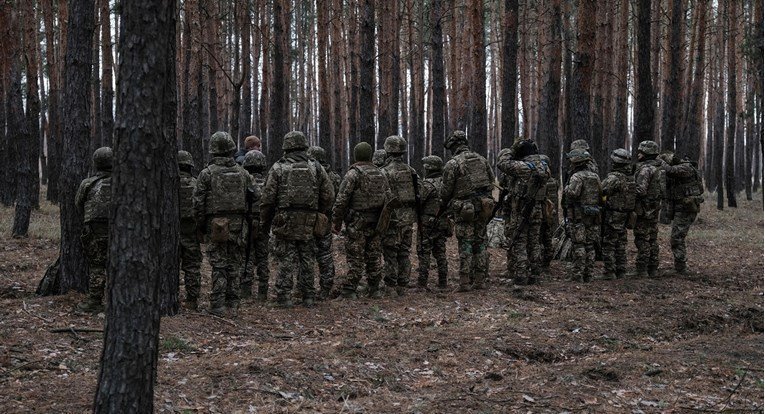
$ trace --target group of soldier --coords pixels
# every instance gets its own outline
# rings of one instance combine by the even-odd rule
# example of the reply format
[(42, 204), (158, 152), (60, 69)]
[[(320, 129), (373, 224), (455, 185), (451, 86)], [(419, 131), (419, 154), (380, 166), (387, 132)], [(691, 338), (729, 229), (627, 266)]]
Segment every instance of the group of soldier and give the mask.
[[(293, 130), (282, 139), (283, 156), (269, 168), (257, 137), (248, 137), (241, 151), (227, 132), (216, 132), (209, 141), (210, 162), (195, 178), (193, 157), (187, 151), (179, 151), (180, 258), (186, 294), (184, 306), (196, 310), (200, 299), (202, 243), (206, 243), (211, 273), (210, 314), (236, 316), (241, 300), (254, 296), (261, 302), (269, 299), (269, 258), (275, 260), (278, 268), (274, 285), (276, 306), (290, 307), (296, 295), (304, 306), (336, 296), (352, 299), (362, 292), (372, 298), (404, 295), (410, 284), (412, 243), (416, 243), (419, 265), (416, 286), (427, 289), (432, 257), (435, 261), (438, 289), (447, 289), (448, 262), (446, 252), (446, 240), (455, 234), (459, 253), (459, 292), (486, 289), (488, 276), (487, 225), (501, 210), (507, 240), (507, 274), (517, 285), (536, 284), (554, 256), (553, 233), (557, 226), (559, 185), (550, 172), (548, 156), (540, 154), (534, 141), (521, 139), (498, 154), (499, 182), (488, 159), (470, 150), (465, 132), (455, 130), (443, 145), (452, 155), (446, 163), (435, 154), (423, 158), (424, 178), (406, 162), (407, 142), (400, 136), (389, 136), (377, 152), (365, 141), (353, 147), (353, 163), (342, 179), (328, 164), (324, 148), (310, 147), (304, 134)], [(601, 181), (585, 141), (572, 143), (561, 201), (565, 233), (571, 242), (572, 264), (569, 269), (571, 280), (590, 281), (597, 247), (602, 250), (606, 278), (624, 277), (626, 270), (626, 229), (632, 227), (638, 251), (635, 276), (653, 276), (658, 268), (657, 226), (663, 203), (666, 218), (672, 221), (672, 249), (677, 273), (686, 272), (685, 237), (702, 201), (700, 175), (693, 164), (670, 153), (660, 154), (656, 143), (646, 140), (639, 145), (636, 165), (626, 150), (618, 149), (611, 153), (612, 171)], [(88, 313), (102, 310), (108, 251), (108, 228), (112, 150), (106, 146), (95, 151), (93, 161), (96, 174), (83, 181), (75, 199), (84, 216), (83, 245), (90, 267), (89, 294), (77, 308)], [(336, 285), (332, 243), (335, 235), (343, 235), (348, 272)], [(315, 287), (316, 266), (319, 270), (319, 292)]]

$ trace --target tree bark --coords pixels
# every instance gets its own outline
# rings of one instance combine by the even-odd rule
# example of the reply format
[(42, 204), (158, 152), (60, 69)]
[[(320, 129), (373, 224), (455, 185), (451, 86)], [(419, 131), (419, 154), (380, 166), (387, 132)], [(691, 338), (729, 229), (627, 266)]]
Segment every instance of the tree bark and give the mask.
[[(91, 153), (103, 145), (102, 142), (101, 93), (100, 66), (100, 37), (98, 28), (100, 27), (99, 16), (100, 7), (96, 3), (96, 8), (94, 12), (96, 29), (92, 36), (92, 42), (93, 66), (91, 72), (91, 83), (90, 87), (91, 99), (91, 129), (90, 133), (91, 141), (90, 147)], [(98, 4), (98, 0), (94, 1)]]
[(736, 53), (737, 46), (735, 40), (735, 34), (737, 30), (735, 19), (735, 4), (734, 0), (725, 0), (726, 17), (728, 28), (726, 39), (727, 47), (727, 58), (728, 62), (727, 73), (727, 108), (728, 120), (725, 133), (726, 137), (725, 158), (725, 183), (728, 207), (737, 207), (736, 197), (735, 154), (735, 141), (737, 116), (736, 112), (737, 94)]
[(114, 125), (113, 106), (114, 102), (113, 73), (114, 60), (112, 50), (113, 46), (111, 30), (111, 15), (109, 5), (109, 0), (100, 0), (101, 6), (100, 12), (101, 16), (101, 52), (103, 61), (102, 74), (102, 109), (101, 113), (102, 121), (102, 144), (105, 146), (111, 146), (113, 142)]
[(590, 143), (591, 138), (590, 129), (590, 90), (593, 68), (593, 53), (595, 46), (595, 21), (597, 9), (594, 1), (584, 1), (579, 6), (577, 12), (577, 30), (579, 38), (574, 60), (572, 79), (572, 100), (571, 104), (572, 118), (572, 138), (577, 139), (583, 139)]
[(329, 86), (329, 70), (327, 62), (329, 51), (328, 43), (329, 37), (329, 24), (328, 7), (317, 7), (317, 36), (318, 52), (319, 114), (319, 145), (327, 151), (331, 148), (331, 141), (332, 139), (330, 121), (331, 109), (331, 98)]
[(517, 60), (518, 46), (517, 42), (518, 36), (518, 0), (504, 0), (503, 30), (504, 34), (502, 52), (502, 93), (501, 100), (502, 114), (501, 121), (502, 125), (501, 142), (501, 147), (505, 148), (509, 148), (513, 142), (517, 133), (517, 113), (516, 109), (517, 93)]
[(469, 17), (472, 29), (472, 37), (470, 41), (472, 66), (474, 70), (471, 83), (472, 89), (471, 94), (472, 106), (470, 110), (469, 139), (471, 143), (471, 149), (477, 153), (487, 157), (487, 128), (486, 93), (486, 69), (484, 39), (483, 0), (470, 0)]
[(432, 114), (431, 153), (445, 158), (444, 144), (446, 129), (447, 106), (444, 61), (442, 20), (444, 19), (444, 6), (442, 0), (433, 0), (431, 7), (431, 37), (430, 41), (431, 55), (429, 61), (432, 86)]
[(642, 141), (651, 139), (654, 127), (654, 96), (651, 61), (652, 42), (651, 33), (651, 0), (638, 0), (637, 9), (637, 61), (635, 111), (634, 134), (632, 154), (636, 154), (638, 144)]
[(60, 159), (59, 152), (61, 137), (60, 110), (60, 99), (61, 90), (58, 57), (62, 46), (53, 39), (60, 30), (61, 22), (55, 27), (54, 22), (52, 1), (41, 1), (45, 31), (45, 51), (46, 69), (49, 84), (48, 91), (48, 129), (47, 152), (48, 182), (46, 198), (53, 203), (58, 202), (58, 186), (60, 171)]
[(705, 59), (706, 43), (707, 1), (703, 0), (698, 3), (698, 14), (696, 50), (694, 57), (693, 79), (690, 88), (688, 99), (686, 120), (683, 124), (682, 142), (678, 142), (678, 148), (683, 148), (686, 150), (680, 152), (680, 156), (687, 156), (695, 162), (699, 163), (703, 123), (702, 115), (703, 111)]
[(541, 32), (546, 33), (545, 38), (546, 58), (544, 68), (544, 81), (537, 120), (536, 135), (537, 144), (543, 144), (546, 149), (551, 163), (550, 167), (553, 177), (560, 178), (560, 140), (558, 134), (558, 116), (560, 92), (561, 60), (561, 0), (553, 0), (550, 6), (550, 14), (547, 20), (548, 26), (543, 28)]
[(272, 84), (270, 102), (269, 139), (267, 151), (270, 160), (277, 160), (281, 151), (281, 143), (284, 136), (288, 131), (289, 123), (289, 86), (287, 82), (290, 77), (289, 46), (288, 42), (290, 25), (289, 4), (288, 0), (275, 0), (273, 7), (273, 27), (274, 39)]
[(375, 80), (374, 72), (375, 66), (375, 4), (374, 0), (362, 0), (360, 6), (360, 68), (359, 121), (359, 126), (362, 140), (374, 145), (375, 141), (374, 100)]
[(60, 292), (65, 293), (71, 288), (84, 292), (87, 287), (87, 266), (84, 258), (80, 237), (83, 225), (81, 216), (74, 204), (74, 198), (80, 183), (87, 175), (90, 157), (88, 156), (91, 118), (89, 84), (92, 65), (92, 37), (95, 29), (94, 0), (69, 0), (64, 96), (62, 116), (64, 123), (63, 146), (66, 150), (63, 154), (59, 193), (61, 206), (60, 281)]

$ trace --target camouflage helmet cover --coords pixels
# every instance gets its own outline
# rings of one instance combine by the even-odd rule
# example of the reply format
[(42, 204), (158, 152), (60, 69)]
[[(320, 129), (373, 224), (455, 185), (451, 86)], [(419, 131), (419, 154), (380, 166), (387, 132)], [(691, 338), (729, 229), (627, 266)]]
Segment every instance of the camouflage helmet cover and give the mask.
[(393, 135), (386, 138), (384, 145), (384, 149), (387, 154), (402, 154), (406, 152), (407, 144), (405, 139), (397, 135)]
[(262, 169), (266, 169), (266, 158), (264, 154), (260, 151), (256, 150), (251, 150), (246, 153), (242, 165), (245, 168)]
[(183, 150), (179, 150), (181, 151), (178, 151), (177, 160), (178, 165), (186, 165), (192, 167), (194, 167), (194, 163), (192, 155), (187, 151)]
[(439, 156), (433, 155), (422, 158), (423, 166), (425, 170), (438, 171), (443, 170), (443, 160)]
[(638, 148), (638, 152), (648, 155), (659, 155), (659, 148), (656, 142), (649, 140), (640, 142)]
[(588, 162), (591, 158), (590, 154), (586, 150), (580, 149), (574, 149), (567, 154), (567, 157), (572, 165), (582, 164)]
[(581, 139), (577, 139), (579, 140), (576, 140), (571, 143), (570, 150), (581, 149), (587, 151), (591, 150), (590, 149), (589, 145), (586, 140)]
[(285, 151), (307, 149), (308, 145), (307, 139), (303, 133), (299, 131), (291, 131), (284, 136), (282, 146), (282, 150)]
[(210, 139), (209, 148), (209, 153), (212, 155), (217, 155), (226, 156), (232, 154), (236, 149), (236, 145), (231, 137), (229, 133), (223, 131), (219, 131), (214, 133)]
[(373, 150), (370, 144), (366, 142), (360, 142), (355, 146), (353, 151), (354, 157), (355, 162), (370, 162), (373, 158)]
[(382, 149), (379, 149), (373, 152), (372, 160), (373, 164), (379, 167), (383, 166), (385, 163), (387, 153)]
[(627, 150), (622, 148), (618, 148), (611, 153), (610, 157), (613, 163), (618, 164), (627, 164), (631, 163), (631, 155)]
[(309, 147), (307, 152), (309, 156), (317, 161), (322, 164), (326, 164), (327, 160), (326, 151), (322, 147), (316, 146)]
[(466, 135), (464, 131), (458, 131), (455, 131), (449, 136), (444, 144), (445, 149), (450, 149), (458, 145), (467, 145), (467, 139)]
[(111, 147), (105, 147), (101, 147), (94, 151), (93, 158), (93, 164), (94, 168), (98, 171), (111, 171), (112, 167), (113, 157), (113, 152)]
[(514, 152), (512, 148), (503, 148), (498, 154), (498, 159), (506, 156), (510, 156), (512, 159), (514, 156)]

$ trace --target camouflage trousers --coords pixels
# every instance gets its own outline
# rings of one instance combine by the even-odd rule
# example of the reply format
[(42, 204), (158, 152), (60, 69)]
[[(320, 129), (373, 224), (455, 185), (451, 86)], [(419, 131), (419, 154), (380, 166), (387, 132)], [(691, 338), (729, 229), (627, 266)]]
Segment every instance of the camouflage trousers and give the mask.
[(553, 236), (558, 224), (553, 221), (549, 222), (543, 217), (541, 221), (540, 230), (540, 240), (542, 261), (541, 265), (546, 268), (549, 267), (554, 255), (553, 244)]
[(448, 274), (448, 263), (446, 255), (446, 242), (447, 238), (441, 229), (425, 227), (422, 234), (420, 246), (418, 246), (418, 260), (419, 264), (418, 271), (418, 284), (421, 286), (426, 286), (428, 281), (431, 264), (431, 256), (435, 258), (437, 269), (439, 286), (446, 286)]
[(103, 303), (106, 281), (106, 271), (108, 264), (109, 247), (108, 226), (106, 223), (89, 223), (84, 225), (81, 239), (89, 270), (88, 279), (88, 301), (99, 304)]
[(659, 247), (657, 238), (658, 234), (658, 222), (656, 217), (650, 217), (638, 216), (636, 222), (633, 232), (635, 241), (635, 245), (637, 248), (637, 254), (635, 262), (636, 271), (640, 272), (654, 270), (658, 269), (659, 263)]
[(513, 276), (517, 279), (524, 282), (530, 276), (535, 277), (539, 276), (542, 261), (541, 252), (540, 236), (542, 220), (542, 210), (541, 205), (537, 203), (534, 207), (528, 219), (525, 229), (518, 233), (514, 241), (513, 238), (517, 229), (521, 225), (523, 218), (518, 214), (513, 214), (505, 222), (505, 234), (507, 238), (508, 248), (508, 257), (507, 264), (508, 276)]
[(683, 210), (675, 210), (672, 225), (670, 244), (674, 258), (674, 266), (677, 271), (685, 271), (687, 258), (686, 245), (685, 240), (691, 226), (694, 222), (698, 212), (691, 212)]
[(600, 227), (595, 218), (586, 218), (569, 224), (568, 232), (572, 241), (572, 265), (569, 270), (570, 272), (569, 276), (571, 280), (589, 281), (592, 274), (592, 269), (595, 263), (596, 245), (600, 236)]
[(627, 260), (626, 254), (627, 236), (626, 224), (629, 213), (610, 210), (605, 212), (603, 227), (602, 253), (605, 271), (608, 274), (616, 276), (623, 276), (626, 270)]
[(278, 301), (284, 301), (290, 298), (293, 287), (293, 279), (297, 278), (297, 286), (304, 299), (315, 299), (315, 289), (314, 285), (316, 261), (316, 247), (314, 239), (306, 240), (288, 240), (276, 237), (272, 241), (272, 254), (277, 262), (278, 270), (275, 286)]
[(243, 260), (243, 247), (237, 238), (238, 232), (233, 234), (229, 241), (219, 243), (217, 242), (211, 242), (207, 249), (208, 260), (212, 268), (212, 287), (210, 297), (210, 305), (211, 309), (220, 309), (226, 306), (233, 308), (237, 308), (239, 304), (239, 284), (241, 268)]
[(387, 231), (385, 236), (382, 241), (384, 264), (384, 276), (385, 282), (388, 287), (407, 287), (411, 270), (410, 254), (413, 235), (412, 223), (395, 225), (391, 223), (391, 228)]
[(180, 268), (184, 276), (184, 284), (186, 292), (186, 301), (197, 301), (200, 295), (201, 275), (200, 269), (202, 260), (201, 250), (194, 223), (187, 224), (182, 222), (179, 238), (180, 242), (179, 246)]
[(472, 285), (477, 288), (482, 288), (487, 278), (488, 268), (487, 235), (486, 224), (480, 220), (467, 221), (457, 220), (455, 223), (455, 233), (458, 243), (458, 247), (460, 260), (459, 275), (459, 283), (461, 287), (467, 287)]
[(360, 227), (346, 227), (345, 236), (346, 234), (345, 247), (346, 257), (349, 267), (347, 275), (342, 284), (342, 290), (349, 293), (356, 292), (361, 279), (366, 273), (368, 289), (370, 294), (378, 289), (381, 278), (381, 266), (382, 248), (380, 236), (374, 230), (374, 225)]
[(269, 284), (269, 239), (268, 235), (259, 235), (252, 243), (249, 260), (248, 260), (246, 272), (243, 273), (240, 283), (241, 290), (251, 293), (254, 280), (255, 273), (257, 273), (258, 289), (258, 294), (267, 295)]
[(317, 259), (319, 270), (319, 275), (320, 279), (319, 284), (322, 291), (329, 292), (331, 291), (334, 284), (335, 274), (335, 267), (332, 253), (333, 234), (329, 233), (324, 237), (316, 239)]

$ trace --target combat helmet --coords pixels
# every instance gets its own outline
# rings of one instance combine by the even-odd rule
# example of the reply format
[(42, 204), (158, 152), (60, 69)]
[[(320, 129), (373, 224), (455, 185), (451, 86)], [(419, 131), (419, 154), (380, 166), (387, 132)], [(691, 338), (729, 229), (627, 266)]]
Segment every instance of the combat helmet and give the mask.
[(533, 140), (528, 139), (526, 140), (518, 141), (513, 146), (514, 150), (513, 153), (514, 157), (518, 159), (522, 159), (530, 155), (538, 154), (538, 148), (536, 144)]
[(284, 136), (282, 146), (282, 151), (303, 150), (308, 148), (308, 143), (307, 139), (303, 133), (299, 131), (291, 131)]
[(378, 167), (382, 167), (385, 163), (386, 157), (387, 155), (384, 149), (379, 149), (373, 152), (372, 161), (374, 165)]
[(307, 152), (308, 156), (314, 159), (323, 165), (327, 165), (327, 160), (326, 151), (322, 147), (316, 146), (309, 147)]
[(179, 150), (178, 153), (177, 158), (177, 162), (179, 166), (187, 166), (191, 168), (194, 168), (194, 163), (192, 155), (187, 151), (183, 150)]
[(439, 156), (433, 155), (422, 158), (423, 166), (426, 171), (433, 172), (437, 172), (443, 170), (443, 160)]
[(397, 135), (393, 135), (386, 138), (384, 145), (384, 149), (386, 154), (395, 155), (402, 154), (406, 152), (407, 148), (407, 144), (405, 139)]
[(256, 150), (251, 150), (246, 153), (243, 161), (242, 166), (249, 171), (263, 171), (266, 167), (266, 158), (264, 154), (260, 151)]
[(93, 165), (96, 171), (112, 171), (113, 153), (112, 148), (105, 146), (106, 147), (101, 147), (94, 151), (93, 158)]
[[(355, 162), (368, 162), (373, 159), (372, 148), (370, 144), (366, 142), (361, 142), (356, 144), (353, 150), (353, 153)], [(384, 151), (380, 150), (383, 154), (384, 157)], [(377, 152), (374, 153), (377, 154)]]
[(638, 148), (638, 152), (642, 153), (646, 155), (659, 155), (659, 147), (656, 142), (649, 140), (640, 142)]
[(587, 151), (591, 150), (590, 149), (589, 145), (586, 140), (580, 139), (576, 139), (578, 140), (573, 141), (570, 146), (570, 150), (581, 149)]
[(586, 150), (580, 149), (575, 149), (567, 153), (567, 157), (573, 166), (580, 165), (586, 163), (591, 160), (590, 154)]
[(214, 133), (210, 139), (209, 148), (209, 153), (214, 156), (231, 156), (236, 149), (236, 145), (231, 137), (229, 133), (223, 131), (219, 131)]
[(455, 147), (459, 145), (467, 145), (467, 139), (466, 135), (464, 131), (454, 131), (447, 139), (444, 145), (445, 148), (450, 150)]
[(611, 152), (610, 158), (614, 164), (627, 164), (631, 163), (631, 157), (627, 149), (619, 148)]

